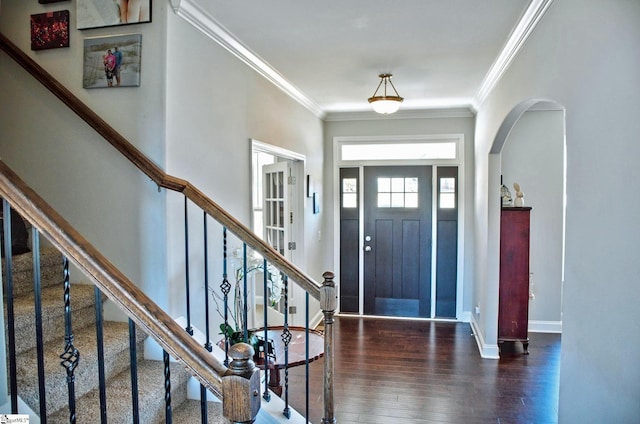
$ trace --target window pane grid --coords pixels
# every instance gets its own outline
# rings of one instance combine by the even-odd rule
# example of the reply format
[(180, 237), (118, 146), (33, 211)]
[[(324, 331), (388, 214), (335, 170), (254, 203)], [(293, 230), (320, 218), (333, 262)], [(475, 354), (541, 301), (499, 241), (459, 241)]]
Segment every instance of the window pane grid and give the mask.
[(447, 178), (439, 178), (439, 207), (442, 209), (454, 209), (456, 206), (456, 178), (449, 177)]
[(377, 206), (380, 208), (418, 208), (418, 179), (414, 177), (407, 178), (389, 177), (379, 177), (377, 180), (378, 189), (377, 200)]
[(344, 178), (342, 181), (342, 208), (357, 208), (358, 189), (357, 184), (357, 178)]

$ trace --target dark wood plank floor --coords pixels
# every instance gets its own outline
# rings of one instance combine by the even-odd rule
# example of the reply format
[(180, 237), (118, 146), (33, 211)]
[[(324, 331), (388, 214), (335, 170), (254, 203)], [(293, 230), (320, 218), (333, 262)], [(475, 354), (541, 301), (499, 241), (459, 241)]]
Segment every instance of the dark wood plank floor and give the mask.
[[(530, 333), (530, 356), (523, 355), (521, 346), (505, 344), (500, 360), (481, 359), (469, 324), (425, 321), (408, 321), (353, 317), (338, 317), (335, 327), (335, 408), (338, 424), (364, 423), (369, 424), (403, 423), (408, 424), (443, 423), (473, 424), (478, 423), (524, 423), (547, 424), (557, 423), (557, 410), (560, 350), (560, 335)], [(313, 423), (322, 423), (322, 360), (310, 363), (311, 387), (309, 420)], [(304, 415), (306, 408), (303, 395), (304, 389), (305, 366), (290, 369), (289, 375), (290, 386), (289, 399), (292, 406)]]

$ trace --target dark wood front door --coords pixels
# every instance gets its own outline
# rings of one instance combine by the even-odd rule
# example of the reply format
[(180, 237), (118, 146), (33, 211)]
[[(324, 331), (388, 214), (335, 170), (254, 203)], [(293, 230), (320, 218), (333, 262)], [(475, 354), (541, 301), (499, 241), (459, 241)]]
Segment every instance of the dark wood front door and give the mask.
[(364, 314), (411, 317), (429, 317), (431, 313), (432, 171), (431, 166), (377, 166), (364, 168)]

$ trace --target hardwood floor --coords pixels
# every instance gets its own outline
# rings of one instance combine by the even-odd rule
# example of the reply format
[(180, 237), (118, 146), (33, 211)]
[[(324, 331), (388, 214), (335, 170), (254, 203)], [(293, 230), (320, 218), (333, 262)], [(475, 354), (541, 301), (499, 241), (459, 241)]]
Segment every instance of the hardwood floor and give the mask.
[[(413, 321), (352, 317), (337, 317), (335, 328), (335, 408), (338, 424), (366, 423), (371, 424), (404, 423), (408, 424), (447, 423), (473, 424), (478, 423), (524, 423), (547, 424), (557, 423), (557, 414), (560, 344), (560, 335), (530, 333), (529, 356), (522, 355), (522, 347), (508, 344), (504, 346), (500, 360), (481, 359), (469, 324), (425, 321)], [(311, 382), (318, 386), (311, 387), (309, 420), (313, 423), (320, 423), (322, 416), (322, 360), (310, 364)], [(290, 369), (289, 376), (290, 387), (289, 401), (296, 410), (305, 415), (304, 386), (305, 366)]]

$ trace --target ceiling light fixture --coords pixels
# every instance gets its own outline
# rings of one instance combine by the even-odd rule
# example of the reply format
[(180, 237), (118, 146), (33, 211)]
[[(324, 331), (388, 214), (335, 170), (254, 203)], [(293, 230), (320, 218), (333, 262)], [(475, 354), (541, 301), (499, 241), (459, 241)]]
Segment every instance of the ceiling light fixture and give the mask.
[[(381, 80), (374, 93), (368, 100), (375, 112), (382, 114), (392, 114), (398, 110), (403, 99), (398, 93), (391, 81), (392, 74), (380, 74), (379, 76)], [(387, 84), (389, 84), (395, 93), (395, 96), (391, 95), (387, 95)], [(384, 82), (384, 90), (383, 95), (378, 95), (378, 92), (383, 84)]]

